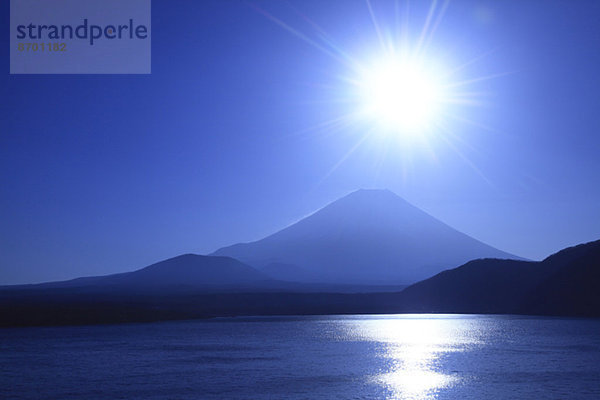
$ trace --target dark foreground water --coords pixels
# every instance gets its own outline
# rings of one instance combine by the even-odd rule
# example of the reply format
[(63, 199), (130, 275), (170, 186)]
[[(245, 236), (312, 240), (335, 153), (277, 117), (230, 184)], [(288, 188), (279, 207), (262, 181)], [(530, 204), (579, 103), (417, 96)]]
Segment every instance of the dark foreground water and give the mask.
[(0, 329), (0, 399), (366, 399), (600, 399), (600, 320), (534, 318), (506, 316), (405, 315), (401, 316), (349, 316), (242, 318), (109, 326)]

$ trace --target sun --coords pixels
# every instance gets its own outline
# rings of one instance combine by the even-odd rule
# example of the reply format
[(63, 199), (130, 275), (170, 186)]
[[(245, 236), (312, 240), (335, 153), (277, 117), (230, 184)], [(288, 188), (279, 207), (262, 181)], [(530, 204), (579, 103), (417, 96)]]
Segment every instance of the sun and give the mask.
[(357, 82), (360, 89), (360, 101), (362, 105), (362, 114), (379, 125), (386, 130), (404, 136), (412, 136), (422, 134), (434, 126), (443, 102), (443, 85), (432, 69), (422, 62), (392, 58), (387, 58), (363, 69)]
[[(511, 73), (503, 72), (481, 75), (481, 61), (495, 53), (493, 49), (466, 59), (452, 44), (436, 33), (441, 26), (450, 2), (433, 0), (427, 5), (412, 8), (409, 1), (378, 2), (366, 0), (363, 16), (370, 19), (373, 29), (359, 32), (357, 37), (337, 37), (319, 25), (307, 15), (296, 10), (308, 29), (293, 26), (256, 6), (257, 11), (287, 32), (335, 62), (334, 74), (327, 74), (328, 82), (310, 82), (315, 91), (315, 109), (320, 114), (324, 111), (329, 117), (297, 131), (294, 135), (318, 135), (324, 137), (338, 135), (340, 142), (347, 147), (345, 152), (326, 175), (328, 177), (359, 150), (366, 149), (373, 154), (378, 178), (387, 159), (400, 163), (403, 179), (418, 160), (438, 160), (438, 150), (449, 149), (457, 154), (471, 168), (489, 183), (487, 179), (467, 154), (473, 150), (466, 136), (470, 132), (493, 131), (491, 127), (478, 120), (473, 108), (492, 106), (491, 89), (486, 83)], [(413, 22), (414, 16), (423, 17), (423, 24)]]

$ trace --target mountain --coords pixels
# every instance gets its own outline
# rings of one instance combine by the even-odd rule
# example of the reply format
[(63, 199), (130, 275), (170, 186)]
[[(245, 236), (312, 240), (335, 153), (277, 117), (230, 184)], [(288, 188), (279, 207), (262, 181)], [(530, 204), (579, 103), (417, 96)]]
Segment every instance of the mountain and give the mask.
[(547, 278), (525, 297), (522, 304), (522, 311), (533, 314), (600, 316), (600, 256), (600, 240), (593, 242), (573, 247), (562, 251), (544, 260), (543, 264), (549, 266), (550, 273)]
[(88, 277), (79, 278), (67, 281), (46, 283), (33, 285), (21, 285), (3, 288), (7, 289), (31, 289), (92, 288), (99, 290), (106, 288), (116, 289), (125, 288), (129, 291), (142, 289), (146, 290), (186, 288), (198, 288), (250, 286), (271, 280), (267, 276), (253, 268), (230, 257), (207, 256), (191, 254), (184, 254), (151, 265), (135, 271), (104, 276)]
[(600, 240), (565, 249), (539, 262), (529, 262), (510, 260), (484, 259), (472, 261), (457, 268), (443, 272), (431, 278), (413, 285), (401, 292), (398, 301), (403, 308), (415, 312), (470, 313), (505, 313), (547, 315), (600, 316)]
[[(500, 313), (600, 317), (600, 240), (563, 250), (540, 262), (531, 262), (515, 260), (483, 259), (475, 260), (399, 291), (374, 292), (375, 287), (365, 289), (364, 284), (343, 292), (333, 285), (305, 285), (265, 280), (264, 275), (231, 258), (186, 255), (167, 260), (135, 272), (104, 277), (82, 278), (70, 281), (38, 285), (15, 286), (0, 288), (0, 327), (134, 322), (250, 315), (384, 314), (389, 313)], [(239, 275), (234, 282), (229, 277), (232, 272)]]
[(268, 271), (273, 268), (276, 279), (250, 266), (230, 257), (220, 256), (207, 256), (191, 254), (184, 254), (151, 265), (135, 271), (102, 276), (83, 277), (70, 280), (35, 284), (0, 286), (0, 299), (8, 294), (12, 296), (22, 294), (26, 296), (32, 294), (36, 295), (50, 291), (54, 293), (96, 293), (114, 293), (175, 295), (195, 293), (266, 292), (297, 292), (314, 293), (318, 292), (341, 293), (376, 292), (395, 292), (404, 289), (406, 285), (360, 285), (325, 283), (310, 283), (292, 282), (287, 279), (286, 273), (288, 266), (273, 264), (264, 269)]
[(387, 190), (358, 190), (334, 202), (296, 223), (257, 242), (237, 244), (217, 250), (213, 255), (230, 256), (264, 271), (271, 276), (298, 281), (374, 284), (409, 284), (429, 277), (443, 270), (476, 258), (490, 257), (499, 258), (518, 258), (474, 239), (450, 227)]
[(105, 276), (79, 278), (67, 281), (28, 285), (0, 286), (0, 327), (113, 323), (136, 322), (243, 315), (316, 314), (332, 314), (354, 312), (371, 312), (382, 309), (380, 301), (369, 301), (373, 292), (381, 292), (376, 298), (393, 299), (400, 286), (383, 286), (316, 284), (306, 284), (273, 280), (253, 268), (230, 257), (186, 254), (159, 262), (136, 271)]

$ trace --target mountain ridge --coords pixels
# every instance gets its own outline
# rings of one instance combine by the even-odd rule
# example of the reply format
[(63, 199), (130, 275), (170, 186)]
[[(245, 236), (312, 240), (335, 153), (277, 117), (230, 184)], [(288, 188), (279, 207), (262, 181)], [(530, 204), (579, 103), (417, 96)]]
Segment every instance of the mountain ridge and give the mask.
[(538, 262), (527, 261), (487, 259), (474, 260), (455, 268), (448, 270), (410, 286), (400, 293), (399, 300), (404, 306), (415, 311), (461, 313), (503, 313), (547, 315), (565, 315), (596, 316), (600, 315), (600, 298), (596, 288), (600, 286), (600, 239), (563, 249)]
[(101, 276), (82, 277), (69, 280), (25, 285), (14, 285), (0, 287), (6, 289), (52, 289), (94, 286), (107, 286), (115, 288), (125, 286), (148, 289), (173, 286), (191, 287), (246, 285), (271, 280), (266, 275), (252, 267), (230, 257), (222, 256), (210, 256), (187, 253), (163, 260), (133, 271)]
[(600, 317), (600, 240), (562, 250), (539, 262), (513, 260), (479, 259), (443, 272), (400, 291), (390, 292), (331, 292), (329, 287), (321, 286), (319, 291), (303, 291), (307, 286), (290, 286), (264, 287), (260, 290), (224, 290), (208, 291), (201, 287), (178, 287), (165, 290), (150, 286), (151, 290), (139, 290), (125, 285), (116, 290), (114, 286), (104, 286), (92, 291), (87, 287), (40, 287), (34, 284), (29, 288), (0, 288), (0, 327), (116, 323), (259, 315), (305, 315), (418, 313), (517, 314), (592, 317)]

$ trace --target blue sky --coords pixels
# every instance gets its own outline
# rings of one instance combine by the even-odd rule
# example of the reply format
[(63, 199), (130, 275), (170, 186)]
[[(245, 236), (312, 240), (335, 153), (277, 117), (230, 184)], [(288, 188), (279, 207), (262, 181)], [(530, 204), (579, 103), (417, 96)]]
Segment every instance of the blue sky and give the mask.
[[(382, 49), (365, 1), (226, 1), (152, 1), (152, 75), (8, 75), (8, 50), (0, 68), (0, 284), (35, 282), (131, 270), (184, 252), (206, 253), (232, 243), (257, 239), (289, 224), (357, 188), (387, 188), (455, 228), (503, 250), (537, 260), (565, 246), (600, 238), (600, 114), (598, 110), (600, 99), (600, 4), (592, 1), (451, 2), (429, 46), (429, 56), (455, 66), (477, 58), (459, 73), (463, 79), (499, 75), (473, 84), (472, 89), (482, 93), (477, 106), (454, 109), (457, 119), (447, 123), (457, 139), (450, 143), (430, 134), (428, 148), (392, 146), (380, 137), (369, 138), (350, 153), (368, 128), (364, 122), (338, 129), (315, 129), (318, 125), (352, 111), (347, 103), (336, 101), (347, 89), (347, 66), (273, 22), (260, 9), (321, 44), (317, 25), (356, 60), (368, 60)], [(428, 2), (411, 2), (407, 28), (417, 36), (429, 9)], [(394, 28), (394, 2), (372, 1), (373, 14), (384, 27)], [(8, 2), (2, 2), (0, 19), (8, 27)], [(1, 46), (9, 46), (7, 34), (0, 36)]]

